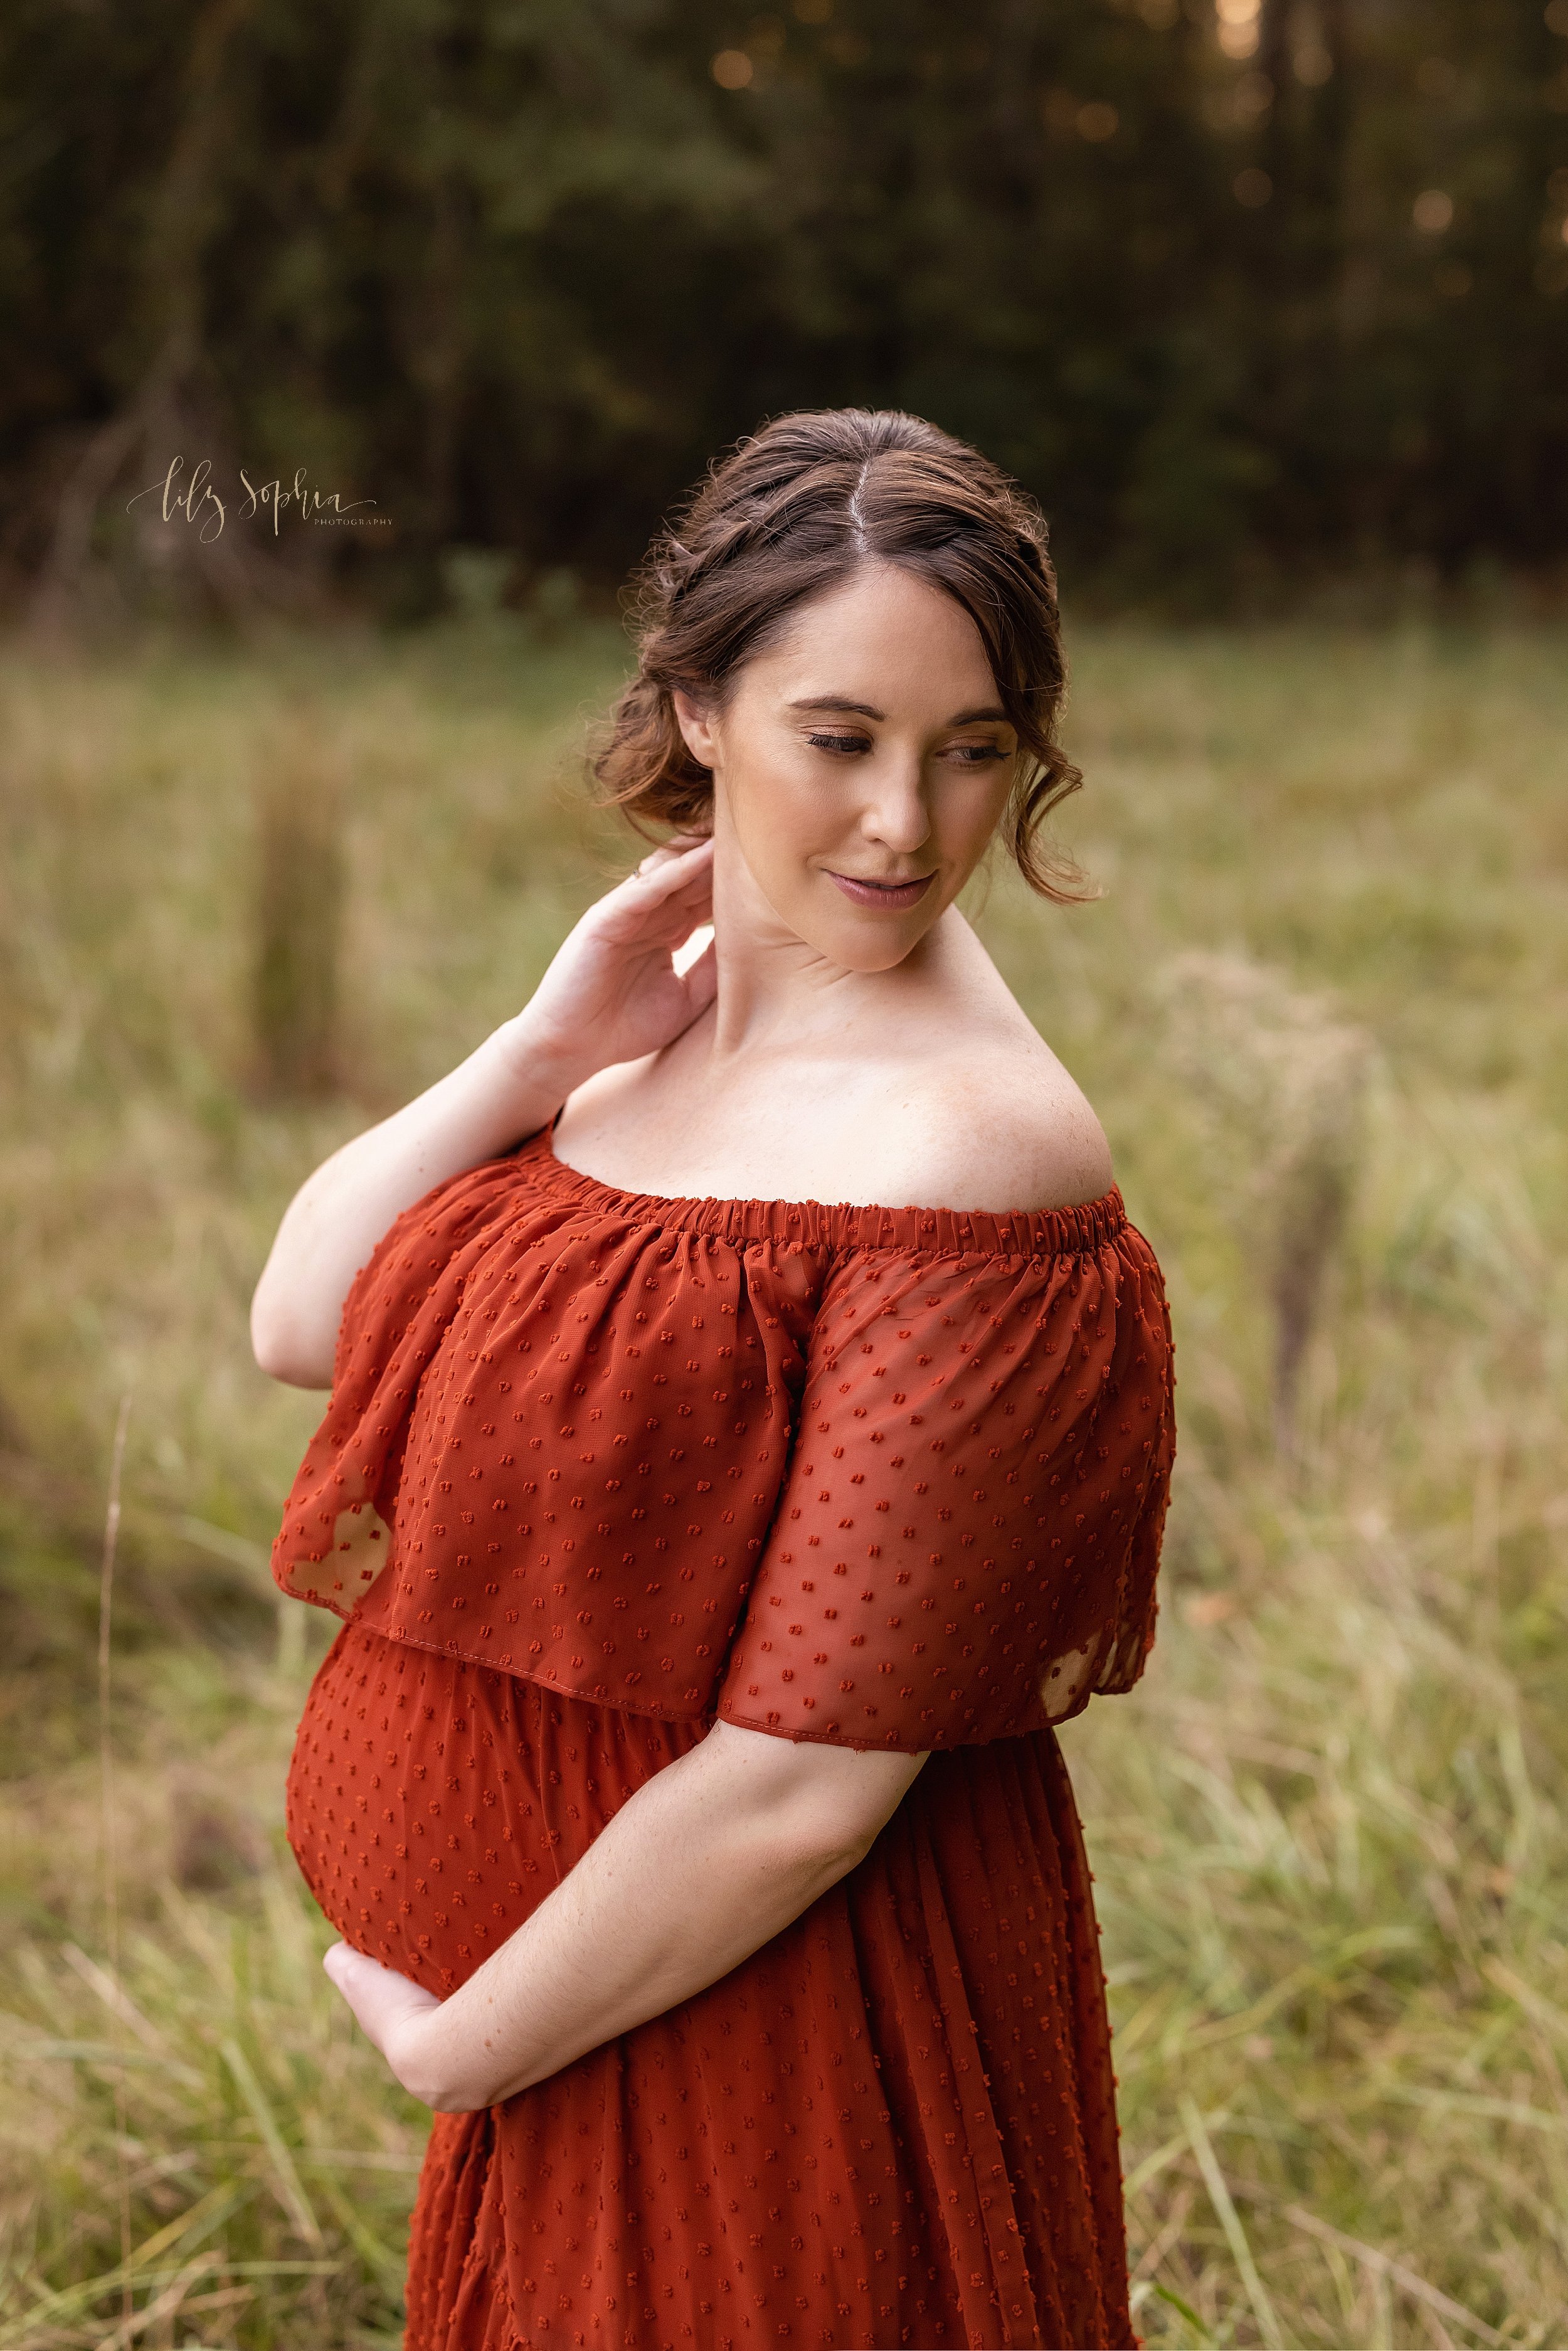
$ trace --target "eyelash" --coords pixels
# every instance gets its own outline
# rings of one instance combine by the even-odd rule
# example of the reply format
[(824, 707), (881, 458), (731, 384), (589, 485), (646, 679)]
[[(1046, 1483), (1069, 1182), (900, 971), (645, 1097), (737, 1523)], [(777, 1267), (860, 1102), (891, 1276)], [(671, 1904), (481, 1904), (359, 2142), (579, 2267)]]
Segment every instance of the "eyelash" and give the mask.
[[(853, 757), (870, 751), (873, 747), (867, 738), (856, 737), (813, 734), (808, 737), (810, 747), (841, 757)], [(972, 755), (961, 758), (960, 765), (977, 767), (1000, 760), (1007, 756), (998, 746), (991, 745), (960, 745), (953, 747), (960, 753)]]

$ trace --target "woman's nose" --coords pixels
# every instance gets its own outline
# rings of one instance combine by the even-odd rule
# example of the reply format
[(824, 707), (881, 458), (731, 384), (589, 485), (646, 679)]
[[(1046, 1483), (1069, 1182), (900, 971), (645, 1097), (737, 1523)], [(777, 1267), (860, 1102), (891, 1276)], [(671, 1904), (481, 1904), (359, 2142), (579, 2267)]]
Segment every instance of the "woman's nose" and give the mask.
[(930, 815), (917, 770), (914, 775), (901, 778), (883, 777), (870, 795), (862, 813), (861, 829), (867, 839), (879, 841), (891, 850), (906, 854), (920, 847), (931, 834)]

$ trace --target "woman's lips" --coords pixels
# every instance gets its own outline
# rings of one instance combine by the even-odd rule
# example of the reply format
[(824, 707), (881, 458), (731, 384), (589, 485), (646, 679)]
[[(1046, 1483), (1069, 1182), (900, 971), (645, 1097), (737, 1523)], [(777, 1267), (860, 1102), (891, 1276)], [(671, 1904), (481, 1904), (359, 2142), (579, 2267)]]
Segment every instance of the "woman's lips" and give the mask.
[(838, 873), (829, 869), (829, 876), (847, 897), (859, 904), (884, 911), (904, 910), (915, 904), (928, 887), (934, 877), (928, 874), (913, 881), (898, 883), (876, 883)]

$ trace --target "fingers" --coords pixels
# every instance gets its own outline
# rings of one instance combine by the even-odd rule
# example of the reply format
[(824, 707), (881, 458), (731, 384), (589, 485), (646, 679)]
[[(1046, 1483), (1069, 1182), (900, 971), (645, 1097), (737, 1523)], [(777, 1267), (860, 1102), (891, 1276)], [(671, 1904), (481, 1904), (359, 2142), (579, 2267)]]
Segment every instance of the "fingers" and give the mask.
[(660, 895), (689, 880), (711, 856), (713, 846), (712, 835), (677, 835), (672, 841), (659, 846), (643, 858), (628, 879), (633, 882), (658, 884)]
[(348, 2003), (366, 2033), (381, 2047), (390, 2025), (410, 2014), (439, 2005), (436, 1996), (341, 1940), (329, 1949), (323, 1959), (323, 1970)]
[(443, 2107), (448, 2104), (438, 2049), (432, 2050), (433, 2019), (443, 2004), (438, 1998), (406, 1978), (341, 1941), (324, 1955), (323, 1968), (345, 2000), (365, 2036), (383, 2055), (398, 2081), (426, 2104)]
[(615, 933), (626, 940), (656, 944), (668, 937), (674, 945), (711, 915), (713, 846), (710, 835), (686, 839), (656, 849), (600, 904), (615, 923)]
[(649, 852), (641, 864), (588, 910), (573, 935), (574, 943), (593, 950), (608, 948), (616, 955), (640, 955), (675, 946), (710, 915), (714, 851), (711, 837), (683, 836)]
[(337, 1989), (342, 1991), (347, 1979), (352, 1971), (353, 1965), (361, 1957), (347, 1941), (340, 1940), (329, 1948), (322, 1959), (323, 1969)]
[(695, 1019), (713, 1001), (717, 992), (717, 965), (713, 938), (710, 935), (697, 956), (678, 974), (679, 983), (689, 1008), (689, 1019)]
[(368, 2001), (372, 2003), (381, 1987), (378, 1980), (388, 1972), (343, 1940), (329, 1948), (322, 1961), (324, 1971), (362, 2023)]
[(711, 846), (714, 837), (711, 831), (688, 828), (676, 832), (665, 842), (657, 844), (642, 862), (645, 863), (655, 858), (662, 858), (685, 853), (694, 847)]
[(410, 1980), (358, 1950), (347, 1942), (341, 1940), (329, 1949), (323, 1959), (323, 1969), (340, 1991), (354, 2001), (371, 1994), (419, 1991)]

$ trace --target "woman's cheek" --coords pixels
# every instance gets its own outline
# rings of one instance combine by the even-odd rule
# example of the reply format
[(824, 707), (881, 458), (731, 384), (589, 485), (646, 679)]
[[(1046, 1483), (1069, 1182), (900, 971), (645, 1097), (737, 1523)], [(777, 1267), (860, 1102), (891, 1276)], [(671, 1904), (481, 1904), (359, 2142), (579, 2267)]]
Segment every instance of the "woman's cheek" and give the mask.
[(803, 904), (818, 880), (810, 861), (840, 847), (844, 816), (832, 793), (783, 764), (768, 772), (744, 776), (732, 789), (731, 802), (739, 844), (755, 878), (780, 914)]

